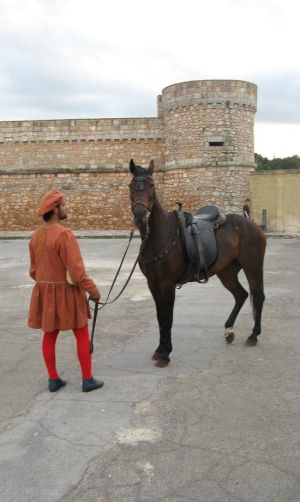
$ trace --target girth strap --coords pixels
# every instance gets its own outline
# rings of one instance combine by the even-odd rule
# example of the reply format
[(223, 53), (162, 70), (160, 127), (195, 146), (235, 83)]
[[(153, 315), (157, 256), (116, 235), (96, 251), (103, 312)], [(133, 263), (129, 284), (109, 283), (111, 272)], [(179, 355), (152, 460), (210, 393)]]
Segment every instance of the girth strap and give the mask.
[[(195, 275), (194, 279), (198, 282), (204, 282), (204, 283), (208, 282), (208, 273), (206, 261), (204, 253), (203, 245), (200, 234), (197, 224), (193, 223), (191, 225), (191, 234), (193, 238), (195, 247), (195, 256), (196, 266)], [(200, 277), (201, 271), (204, 275), (204, 279), (201, 280)]]

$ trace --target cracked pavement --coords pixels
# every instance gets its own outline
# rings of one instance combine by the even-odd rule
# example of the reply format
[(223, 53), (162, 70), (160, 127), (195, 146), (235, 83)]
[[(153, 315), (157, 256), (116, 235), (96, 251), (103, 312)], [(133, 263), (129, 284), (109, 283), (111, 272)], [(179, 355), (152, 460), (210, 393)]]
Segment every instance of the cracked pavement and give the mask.
[[(206, 285), (190, 284), (177, 291), (173, 332), (173, 351), (169, 367), (161, 369), (154, 366), (151, 356), (158, 343), (158, 330), (154, 305), (144, 278), (137, 269), (120, 300), (99, 312), (95, 336), (93, 360), (94, 375), (106, 381), (103, 389), (87, 394), (81, 393), (81, 381), (72, 332), (60, 333), (57, 344), (57, 365), (68, 385), (53, 395), (47, 391), (47, 377), (41, 356), (41, 332), (26, 328), (27, 314), (32, 282), (28, 275), (28, 240), (0, 240), (1, 383), (0, 392), (0, 502), (55, 502), (96, 502), (181, 502), (185, 501), (210, 502), (280, 502), (300, 500), (300, 436), (299, 413), (300, 409), (299, 278), (300, 239), (268, 238), (265, 268), (265, 286), (266, 300), (263, 313), (262, 334), (256, 347), (246, 347), (245, 342), (251, 330), (252, 320), (250, 301), (245, 304), (236, 322), (234, 343), (229, 346), (225, 343), (223, 325), (233, 305), (231, 296), (215, 276)], [(89, 275), (99, 284), (104, 299), (126, 246), (126, 239), (93, 239), (79, 240)], [(125, 281), (138, 250), (139, 240), (135, 238), (118, 285)]]

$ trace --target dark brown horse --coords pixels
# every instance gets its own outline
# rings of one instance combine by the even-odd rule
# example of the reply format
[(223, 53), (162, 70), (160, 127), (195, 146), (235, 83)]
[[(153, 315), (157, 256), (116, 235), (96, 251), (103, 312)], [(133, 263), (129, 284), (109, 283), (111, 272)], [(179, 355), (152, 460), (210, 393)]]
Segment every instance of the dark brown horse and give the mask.
[[(134, 222), (140, 232), (142, 240), (139, 262), (140, 267), (147, 280), (149, 288), (155, 301), (160, 334), (159, 344), (152, 357), (158, 366), (166, 366), (170, 360), (169, 355), (172, 350), (171, 334), (175, 296), (175, 290), (186, 270), (188, 259), (178, 231), (178, 219), (175, 212), (167, 212), (161, 205), (156, 195), (154, 182), (152, 176), (154, 169), (154, 164), (151, 160), (148, 170), (138, 166), (131, 159), (130, 164), (130, 171), (133, 176), (130, 186), (130, 193)], [(247, 345), (256, 345), (257, 337), (261, 332), (261, 318), (263, 303), (265, 299), (263, 285), (263, 265), (266, 243), (265, 236), (259, 227), (253, 222), (237, 214), (228, 214), (226, 222), (215, 231), (218, 250), (216, 262), (208, 270), (208, 276), (217, 275), (223, 284), (233, 295), (235, 302), (234, 307), (225, 324), (225, 339), (230, 344), (234, 337), (233, 326), (239, 312), (248, 296), (248, 292), (243, 288), (238, 279), (239, 270), (243, 269), (249, 284), (254, 316), (254, 326), (251, 334), (247, 340)]]

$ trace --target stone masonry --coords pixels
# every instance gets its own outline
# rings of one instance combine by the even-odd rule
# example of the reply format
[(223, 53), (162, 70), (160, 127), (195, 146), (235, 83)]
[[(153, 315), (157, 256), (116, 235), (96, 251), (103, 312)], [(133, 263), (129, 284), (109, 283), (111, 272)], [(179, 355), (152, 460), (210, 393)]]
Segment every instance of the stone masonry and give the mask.
[(145, 168), (153, 158), (156, 167), (155, 178), (159, 197), (167, 209), (174, 210), (177, 201), (183, 202), (186, 209), (192, 211), (207, 203), (217, 204), (224, 211), (241, 212), (244, 198), (250, 193), (249, 182), (250, 173), (254, 171), (254, 139), (253, 134), (257, 87), (249, 82), (229, 80), (187, 81), (166, 87), (158, 98), (158, 116), (154, 118), (84, 119), (10, 122), (0, 122), (0, 230), (32, 230), (39, 222), (35, 212), (41, 195), (52, 188), (58, 188), (65, 193), (70, 213), (69, 224), (75, 229), (125, 229), (131, 227), (128, 185), (130, 178), (128, 167), (130, 157)]

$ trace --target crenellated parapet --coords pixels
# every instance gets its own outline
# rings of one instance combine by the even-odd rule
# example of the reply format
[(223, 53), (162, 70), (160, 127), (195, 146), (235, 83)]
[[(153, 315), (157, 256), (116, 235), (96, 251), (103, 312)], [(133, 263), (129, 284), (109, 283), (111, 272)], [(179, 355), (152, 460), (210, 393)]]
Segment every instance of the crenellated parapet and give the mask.
[(109, 119), (74, 119), (31, 121), (12, 121), (0, 122), (0, 143), (11, 142), (36, 142), (67, 141), (116, 141), (146, 139), (161, 139), (163, 136), (163, 130), (161, 122), (158, 118), (131, 118)]

